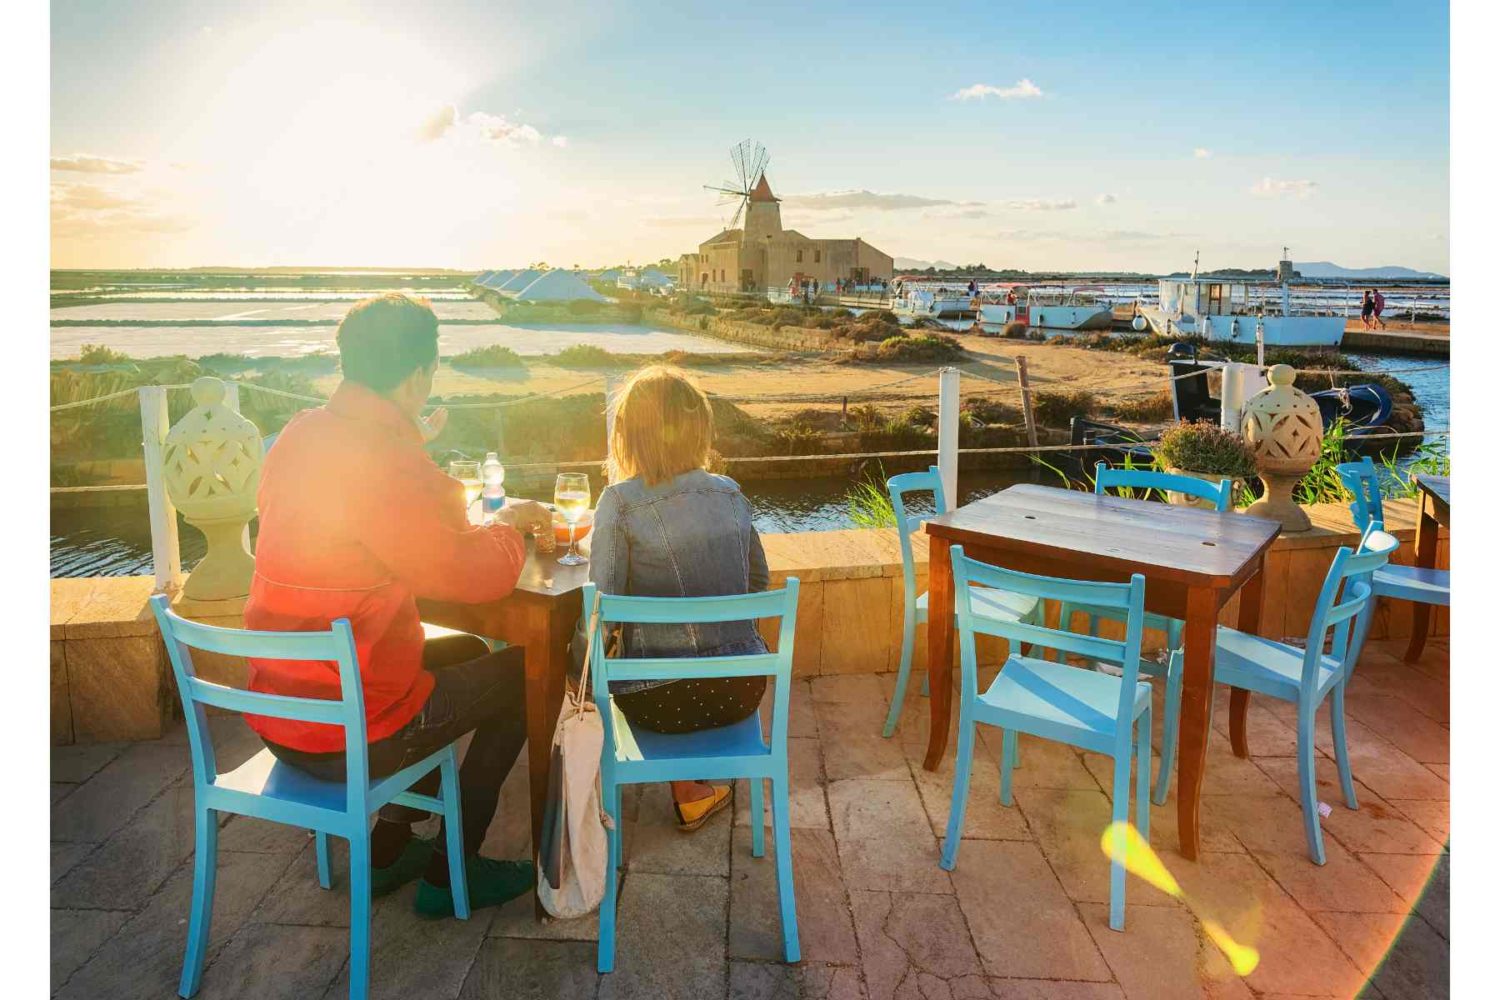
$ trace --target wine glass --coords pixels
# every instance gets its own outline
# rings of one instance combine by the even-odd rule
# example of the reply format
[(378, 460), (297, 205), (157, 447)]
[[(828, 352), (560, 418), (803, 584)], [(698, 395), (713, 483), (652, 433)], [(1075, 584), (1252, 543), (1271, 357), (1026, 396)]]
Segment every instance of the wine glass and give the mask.
[(559, 565), (574, 566), (586, 563), (587, 558), (578, 553), (576, 545), (576, 525), (589, 507), (591, 497), (589, 477), (583, 473), (559, 473), (556, 480), (554, 495), (554, 506), (563, 516), (569, 528), (569, 549), (558, 561)]
[(483, 483), (480, 472), (480, 464), (475, 461), (452, 461), (449, 466), (449, 474), (462, 483), (465, 495), (465, 510), (469, 509), (479, 497), (483, 488)]

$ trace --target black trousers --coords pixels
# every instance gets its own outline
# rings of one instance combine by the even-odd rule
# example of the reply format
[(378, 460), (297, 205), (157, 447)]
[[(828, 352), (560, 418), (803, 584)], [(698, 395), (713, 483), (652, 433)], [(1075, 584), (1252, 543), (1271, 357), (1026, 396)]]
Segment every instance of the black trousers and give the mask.
[[(501, 788), (526, 740), (523, 649), (514, 646), (491, 654), (483, 641), (468, 634), (429, 640), (424, 649), (423, 668), (434, 673), (434, 689), (418, 714), (403, 729), (368, 745), (370, 778), (386, 776), (416, 763), (472, 730), (474, 735), (460, 766), (460, 795), (465, 853), (477, 854), (497, 807)], [(267, 746), (278, 759), (325, 780), (345, 780), (345, 752), (310, 753), (267, 742)], [(428, 812), (391, 803), (380, 810), (382, 820), (410, 823), (426, 819)], [(419, 794), (438, 795), (440, 775), (436, 768), (412, 787)]]

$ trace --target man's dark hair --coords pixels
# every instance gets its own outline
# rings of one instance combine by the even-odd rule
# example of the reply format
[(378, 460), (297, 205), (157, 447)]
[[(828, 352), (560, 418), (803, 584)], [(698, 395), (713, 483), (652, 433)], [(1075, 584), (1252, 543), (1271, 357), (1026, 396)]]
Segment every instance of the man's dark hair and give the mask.
[(357, 302), (340, 323), (337, 334), (343, 376), (383, 394), (391, 391), (412, 373), (431, 365), (438, 357), (438, 320), (428, 301), (395, 291)]

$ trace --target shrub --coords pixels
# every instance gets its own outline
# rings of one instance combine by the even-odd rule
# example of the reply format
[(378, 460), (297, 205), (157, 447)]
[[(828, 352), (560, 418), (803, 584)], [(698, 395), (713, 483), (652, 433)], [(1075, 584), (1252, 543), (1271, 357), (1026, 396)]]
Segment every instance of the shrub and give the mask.
[(605, 304), (596, 300), (584, 299), (577, 299), (569, 302), (566, 307), (568, 312), (580, 316), (590, 316), (598, 314)]
[(960, 359), (965, 356), (965, 351), (956, 339), (945, 335), (919, 334), (914, 336), (893, 336), (884, 340), (871, 352), (859, 356), (861, 360), (875, 360), (883, 362), (937, 362)]
[(1004, 326), (1002, 330), (1002, 336), (1009, 339), (1025, 339), (1029, 329), (1027, 324), (1015, 321), (1011, 321)]
[(449, 364), (456, 368), (524, 368), (524, 360), (510, 347), (497, 344), (491, 344), (464, 352), (449, 359)]
[(972, 425), (992, 425), (1018, 422), (1023, 418), (1019, 408), (1007, 404), (981, 397), (971, 397), (964, 400), (960, 409), (960, 420), (967, 416)]
[(873, 404), (867, 403), (850, 407), (848, 413), (849, 424), (854, 429), (864, 431), (882, 429), (887, 424), (887, 420), (880, 410)]
[(1111, 409), (1117, 419), (1141, 423), (1152, 423), (1170, 419), (1174, 411), (1174, 402), (1170, 390), (1163, 390), (1150, 396), (1123, 400), (1112, 404)]
[(799, 455), (816, 454), (821, 451), (822, 437), (818, 431), (804, 425), (794, 424), (779, 428), (773, 433), (773, 443), (776, 453), (787, 455)]
[(575, 344), (562, 349), (553, 358), (554, 363), (561, 367), (594, 368), (619, 366), (627, 363), (602, 347), (585, 344)]
[(627, 323), (638, 324), (643, 320), (644, 308), (639, 302), (627, 302), (619, 305), (618, 309), (620, 320)]
[(930, 407), (923, 404), (914, 404), (903, 411), (899, 418), (900, 422), (913, 426), (930, 428), (936, 425), (937, 417), (937, 412)]
[(1033, 393), (1033, 412), (1038, 424), (1051, 427), (1067, 427), (1074, 416), (1091, 416), (1097, 409), (1097, 399), (1092, 393), (1085, 390), (1047, 390)]
[(123, 353), (102, 345), (85, 344), (81, 346), (78, 359), (78, 363), (86, 365), (100, 365), (128, 363), (131, 359)]
[(858, 528), (887, 528), (896, 526), (896, 516), (889, 496), (882, 484), (868, 480), (861, 480), (847, 492), (845, 498), (851, 522)]
[(1248, 479), (1256, 474), (1255, 458), (1249, 445), (1238, 435), (1207, 421), (1193, 422), (1183, 421), (1169, 428), (1161, 434), (1155, 454), (1163, 466), (1193, 472), (1224, 476), (1236, 479)]

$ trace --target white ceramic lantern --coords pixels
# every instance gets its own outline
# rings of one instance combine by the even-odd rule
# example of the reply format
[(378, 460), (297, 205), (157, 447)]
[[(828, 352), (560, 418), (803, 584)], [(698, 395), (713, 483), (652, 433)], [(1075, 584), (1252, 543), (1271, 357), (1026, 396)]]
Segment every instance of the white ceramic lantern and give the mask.
[(1316, 401), (1293, 385), (1296, 373), (1290, 365), (1275, 365), (1269, 372), (1270, 386), (1248, 399), (1242, 408), (1241, 433), (1254, 452), (1265, 492), (1245, 513), (1280, 521), (1285, 532), (1307, 531), (1312, 526), (1306, 513), (1293, 499), (1293, 492), (1301, 479), (1319, 458), (1323, 434), (1321, 415)]
[(197, 600), (220, 600), (248, 595), (255, 561), (245, 544), (246, 526), (255, 513), (262, 460), (261, 434), (253, 423), (224, 405), (225, 385), (218, 378), (204, 377), (195, 380), (191, 389), (196, 405), (168, 432), (163, 453), (164, 479), (168, 497), (189, 523), (200, 530), (207, 540), (207, 553), (187, 579), (183, 596)]

